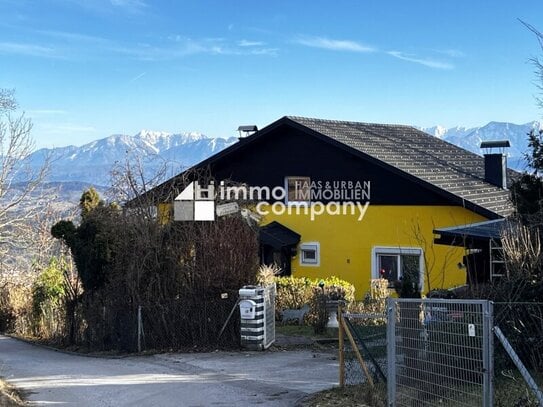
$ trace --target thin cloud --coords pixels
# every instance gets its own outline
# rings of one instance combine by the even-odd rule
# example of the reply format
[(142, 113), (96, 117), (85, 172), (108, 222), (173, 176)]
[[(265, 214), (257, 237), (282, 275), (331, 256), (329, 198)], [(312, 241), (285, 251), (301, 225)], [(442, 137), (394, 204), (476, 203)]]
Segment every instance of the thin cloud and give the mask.
[(123, 10), (129, 13), (136, 14), (140, 14), (149, 6), (142, 0), (110, 0), (111, 5), (115, 7)]
[(80, 60), (84, 51), (86, 58), (102, 59), (116, 55), (142, 61), (165, 61), (174, 60), (197, 54), (222, 55), (238, 55), (277, 56), (278, 48), (266, 47), (264, 42), (243, 40), (237, 41), (228, 41), (223, 38), (208, 38), (194, 39), (177, 35), (159, 39), (154, 43), (124, 43), (101, 37), (77, 33), (51, 30), (33, 30), (48, 42), (47, 46), (23, 43), (0, 42), (0, 53), (6, 53), (47, 58), (57, 58), (69, 60)]
[(35, 33), (59, 40), (67, 42), (78, 43), (85, 42), (85, 43), (101, 45), (111, 43), (111, 41), (105, 38), (101, 37), (71, 32), (52, 30), (36, 30)]
[(119, 12), (133, 14), (142, 14), (150, 8), (146, 1), (142, 0), (69, 0), (62, 0), (75, 5), (87, 11), (101, 15), (110, 15), (113, 13)]
[(251, 41), (243, 39), (243, 40), (238, 41), (238, 46), (243, 47), (260, 47), (265, 45), (265, 43), (260, 41)]
[[(419, 57), (415, 55), (399, 51), (384, 51), (361, 43), (353, 40), (345, 40), (331, 39), (327, 37), (317, 36), (299, 36), (292, 41), (303, 46), (335, 51), (366, 53), (372, 52), (377, 53), (385, 53), (398, 59), (435, 69), (450, 70), (456, 68), (453, 64), (433, 58)], [(453, 58), (458, 58), (466, 56), (463, 52), (453, 49), (434, 49), (433, 52)]]
[(146, 72), (143, 72), (138, 75), (132, 78), (129, 82), (131, 82), (131, 83), (136, 81), (140, 79), (146, 75)]
[(147, 5), (144, 1), (140, 0), (110, 0), (110, 3), (114, 6), (132, 8), (138, 8), (147, 7)]
[(37, 57), (57, 58), (61, 57), (57, 53), (55, 49), (51, 47), (38, 45), (34, 44), (25, 43), (7, 42), (0, 42), (0, 53), (9, 54), (14, 54)]
[(363, 53), (372, 52), (376, 51), (375, 48), (368, 46), (356, 41), (348, 40), (342, 40), (332, 39), (324, 37), (311, 37), (303, 36), (295, 39), (294, 43), (295, 42), (301, 45), (307, 46), (309, 47), (318, 48), (335, 51), (354, 52)]
[(273, 56), (277, 56), (279, 52), (279, 48), (257, 48), (255, 49), (251, 49), (247, 54), (254, 55)]
[(454, 65), (449, 63), (427, 58), (419, 58), (415, 56), (398, 51), (388, 51), (387, 54), (396, 58), (406, 61), (422, 65), (428, 67), (436, 69), (449, 70), (454, 69)]

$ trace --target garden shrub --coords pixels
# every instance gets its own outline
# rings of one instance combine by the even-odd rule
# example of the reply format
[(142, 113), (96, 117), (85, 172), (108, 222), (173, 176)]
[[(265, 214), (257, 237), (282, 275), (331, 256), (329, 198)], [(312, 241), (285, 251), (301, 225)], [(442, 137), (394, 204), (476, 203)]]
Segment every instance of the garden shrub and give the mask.
[[(12, 333), (19, 331), (18, 327), (26, 327), (26, 323), (29, 312), (31, 308), (31, 288), (29, 284), (18, 283), (14, 282), (5, 282), (0, 289), (0, 332)], [(25, 332), (24, 328), (21, 332)]]
[(282, 271), (280, 267), (274, 264), (272, 265), (268, 265), (262, 264), (259, 268), (257, 274), (257, 284), (264, 287), (271, 285), (275, 283), (275, 277), (279, 275)]
[(63, 271), (62, 270), (62, 259), (58, 259), (54, 256), (50, 261), (48, 266), (41, 272), (32, 287), (32, 306), (33, 312), (36, 316), (39, 315), (46, 304), (54, 305), (58, 305), (62, 299), (65, 291)]
[(343, 300), (349, 303), (353, 302), (355, 299), (355, 288), (351, 283), (334, 276), (327, 278), (319, 281), (319, 284), (324, 282), (324, 286), (328, 291), (328, 295), (330, 300)]
[(318, 287), (313, 287), (312, 290), (313, 294), (310, 301), (310, 309), (306, 317), (309, 324), (313, 327), (315, 334), (321, 334), (326, 332), (326, 327), (329, 317), (327, 303), (329, 300), (329, 294), (326, 289), (322, 289)]
[(309, 304), (312, 295), (312, 288), (314, 285), (314, 281), (304, 277), (297, 278), (299, 277), (287, 276), (289, 277), (278, 277), (275, 279), (277, 291), (276, 298), (276, 308), (279, 312), (284, 309), (301, 309), (305, 304)]
[[(383, 278), (371, 279), (370, 290), (365, 295), (362, 301), (348, 303), (348, 311), (352, 313), (367, 314), (386, 314), (386, 301), (389, 296), (389, 281)], [(357, 319), (355, 320), (358, 325), (382, 325), (386, 323), (386, 317), (381, 318), (371, 318)]]
[(333, 276), (322, 280), (299, 277), (288, 276), (288, 277), (276, 277), (277, 292), (276, 301), (276, 309), (279, 316), (282, 309), (299, 309), (307, 304), (311, 307), (305, 318), (308, 324), (314, 327), (316, 333), (321, 333), (325, 330), (328, 319), (328, 313), (326, 309), (327, 301), (342, 300), (348, 303), (354, 302), (355, 287), (350, 283)]
[(41, 271), (36, 280), (32, 286), (32, 327), (34, 335), (43, 338), (50, 338), (59, 334), (58, 330), (62, 322), (58, 316), (62, 314), (61, 309), (65, 293), (65, 285), (63, 269), (65, 266), (65, 262), (63, 258), (52, 257), (47, 267)]

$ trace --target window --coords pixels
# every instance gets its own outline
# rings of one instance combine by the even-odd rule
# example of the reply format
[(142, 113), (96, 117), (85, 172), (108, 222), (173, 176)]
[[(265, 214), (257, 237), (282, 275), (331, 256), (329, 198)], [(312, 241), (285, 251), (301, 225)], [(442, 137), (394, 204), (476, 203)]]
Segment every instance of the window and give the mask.
[(310, 202), (311, 198), (311, 177), (290, 176), (285, 178), (285, 184), (287, 195), (287, 203), (306, 203)]
[(315, 242), (309, 243), (304, 243), (300, 245), (300, 264), (303, 265), (318, 266), (320, 263), (320, 247), (319, 243)]
[(405, 276), (410, 275), (418, 284), (421, 290), (423, 286), (423, 268), (422, 249), (418, 248), (405, 248), (377, 247), (373, 249), (372, 264), (373, 278), (386, 278), (390, 283), (389, 287), (393, 287), (395, 282), (401, 281)]

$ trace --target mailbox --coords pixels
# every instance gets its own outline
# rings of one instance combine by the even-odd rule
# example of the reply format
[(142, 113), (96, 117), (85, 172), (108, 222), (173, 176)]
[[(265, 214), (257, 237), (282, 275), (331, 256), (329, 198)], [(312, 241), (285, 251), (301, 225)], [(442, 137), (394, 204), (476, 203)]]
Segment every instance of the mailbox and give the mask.
[(256, 313), (256, 302), (252, 300), (241, 300), (239, 305), (240, 309), (241, 319), (250, 320), (255, 319)]
[(239, 291), (240, 323), (241, 345), (247, 349), (260, 350), (267, 349), (275, 340), (275, 283), (266, 287), (258, 286), (244, 286)]

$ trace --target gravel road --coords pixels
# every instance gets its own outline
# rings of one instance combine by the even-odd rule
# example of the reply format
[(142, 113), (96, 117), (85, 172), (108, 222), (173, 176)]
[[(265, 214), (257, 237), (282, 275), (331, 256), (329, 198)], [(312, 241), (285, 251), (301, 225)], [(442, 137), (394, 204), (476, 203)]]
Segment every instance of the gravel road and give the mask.
[(165, 354), (149, 356), (137, 356), (118, 359), (86, 357), (58, 352), (29, 344), (0, 335), (0, 375), (13, 385), (27, 392), (30, 405), (92, 406), (203, 406), (291, 406), (307, 394), (337, 385), (338, 375), (338, 366), (334, 352), (302, 350), (252, 352), (224, 352), (181, 354)]

